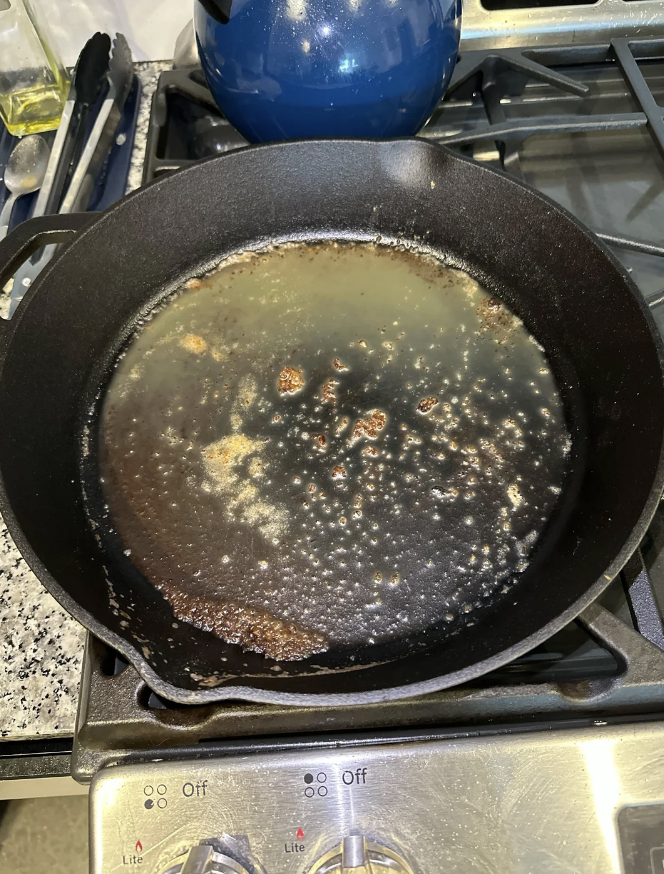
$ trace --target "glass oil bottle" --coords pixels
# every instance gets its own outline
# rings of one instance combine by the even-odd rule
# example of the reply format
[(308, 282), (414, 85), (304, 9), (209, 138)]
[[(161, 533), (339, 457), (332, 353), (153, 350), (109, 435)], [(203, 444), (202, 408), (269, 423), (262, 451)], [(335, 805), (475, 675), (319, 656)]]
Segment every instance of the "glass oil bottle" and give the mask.
[(48, 34), (46, 23), (33, 0), (0, 0), (0, 116), (11, 134), (18, 136), (46, 131), (57, 128), (69, 90), (70, 82), (67, 72)]

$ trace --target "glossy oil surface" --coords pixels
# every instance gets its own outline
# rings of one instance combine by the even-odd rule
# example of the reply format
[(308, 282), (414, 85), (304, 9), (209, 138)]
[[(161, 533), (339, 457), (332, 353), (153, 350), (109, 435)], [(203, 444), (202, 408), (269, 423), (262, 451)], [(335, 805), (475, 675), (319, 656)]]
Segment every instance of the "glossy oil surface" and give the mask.
[(167, 596), (179, 618), (213, 629), (225, 638), (280, 657), (299, 657), (339, 644), (374, 643), (418, 631), (443, 618), (451, 627), (468, 622), (487, 599), (506, 595), (522, 570), (560, 494), (569, 442), (558, 392), (544, 353), (519, 320), (465, 273), (424, 257), (378, 245), (287, 245), (262, 254), (243, 256), (190, 285), (151, 319), (121, 357), (103, 408), (102, 475), (112, 519), (134, 564)]

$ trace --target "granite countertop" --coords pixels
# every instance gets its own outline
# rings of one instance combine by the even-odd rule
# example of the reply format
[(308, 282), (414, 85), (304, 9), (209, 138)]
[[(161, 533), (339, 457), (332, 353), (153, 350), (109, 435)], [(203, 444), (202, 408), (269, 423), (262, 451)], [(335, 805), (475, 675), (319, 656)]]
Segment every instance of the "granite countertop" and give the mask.
[[(85, 634), (83, 627), (64, 611), (45, 590), (22, 558), (0, 517), (0, 656), (2, 660), (0, 688), (0, 738), (10, 740), (24, 740), (32, 738), (73, 735)], [(143, 86), (127, 192), (140, 186), (151, 102), (160, 72), (171, 67), (170, 62), (143, 62), (134, 66)], [(0, 317), (7, 314), (8, 298), (5, 289), (0, 295)]]

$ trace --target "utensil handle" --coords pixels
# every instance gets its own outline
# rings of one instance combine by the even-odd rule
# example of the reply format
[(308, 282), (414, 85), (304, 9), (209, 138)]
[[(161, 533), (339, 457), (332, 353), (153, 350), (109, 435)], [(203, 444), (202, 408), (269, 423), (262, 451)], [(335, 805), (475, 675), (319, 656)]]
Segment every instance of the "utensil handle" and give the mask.
[(4, 240), (0, 241), (0, 288), (4, 285), (27, 258), (44, 245), (71, 242), (75, 235), (100, 217), (102, 213), (71, 213), (42, 216), (28, 220), (18, 225)]
[(18, 192), (9, 196), (4, 205), (0, 214), (0, 241), (7, 235), (13, 209), (19, 196)]

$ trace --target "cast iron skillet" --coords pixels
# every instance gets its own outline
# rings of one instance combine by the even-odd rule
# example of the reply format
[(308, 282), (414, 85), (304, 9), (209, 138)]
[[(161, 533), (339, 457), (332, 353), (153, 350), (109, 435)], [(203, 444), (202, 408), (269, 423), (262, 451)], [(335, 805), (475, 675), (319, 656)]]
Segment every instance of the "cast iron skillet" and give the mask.
[[(552, 202), (518, 182), (421, 139), (386, 141), (307, 141), (252, 147), (202, 162), (131, 195), (94, 220), (87, 216), (44, 217), (22, 226), (0, 246), (0, 263), (10, 269), (31, 247), (78, 231), (73, 242), (36, 282), (9, 323), (0, 321), (4, 352), (0, 364), (0, 507), (19, 549), (49, 591), (93, 633), (124, 654), (156, 692), (177, 702), (198, 703), (230, 698), (296, 704), (346, 704), (381, 701), (434, 691), (468, 680), (515, 658), (553, 634), (598, 596), (623, 565), (645, 531), (661, 493), (663, 481), (664, 392), (661, 342), (641, 297), (621, 267), (590, 233)], [(104, 385), (114, 356), (130, 334), (137, 318), (188, 277), (212, 266), (228, 253), (280, 240), (372, 239), (417, 238), (482, 278), (517, 312), (544, 347), (559, 382), (574, 442), (569, 483), (561, 508), (523, 577), (506, 598), (479, 615), (477, 624), (452, 636), (437, 625), (397, 650), (384, 643), (349, 652), (332, 650), (273, 672), (274, 663), (181, 622), (176, 627), (167, 601), (137, 573), (122, 573), (105, 559), (84, 514), (81, 452), (82, 434), (89, 411)], [(94, 429), (88, 451), (97, 452)], [(109, 597), (108, 572), (115, 597)]]

